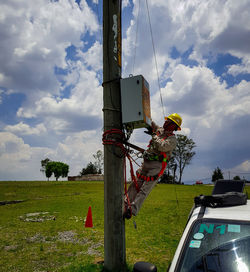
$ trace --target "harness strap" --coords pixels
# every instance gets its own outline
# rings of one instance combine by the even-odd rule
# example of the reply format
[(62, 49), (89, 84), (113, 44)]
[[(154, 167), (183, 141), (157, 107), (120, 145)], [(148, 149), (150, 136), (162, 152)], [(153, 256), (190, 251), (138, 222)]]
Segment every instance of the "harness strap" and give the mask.
[(143, 180), (148, 182), (150, 181), (154, 181), (161, 177), (163, 174), (167, 165), (168, 157), (167, 159), (167, 154), (165, 152), (161, 152), (162, 157), (163, 155), (162, 163), (162, 167), (160, 171), (157, 175), (153, 176), (148, 176), (140, 174), (138, 171), (136, 172), (137, 178), (139, 178)]

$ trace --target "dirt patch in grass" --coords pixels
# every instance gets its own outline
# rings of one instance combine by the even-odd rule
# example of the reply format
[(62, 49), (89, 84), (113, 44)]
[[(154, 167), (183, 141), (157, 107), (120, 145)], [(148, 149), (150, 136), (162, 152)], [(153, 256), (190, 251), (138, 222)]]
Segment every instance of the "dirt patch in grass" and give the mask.
[(34, 213), (28, 213), (24, 215), (19, 217), (20, 220), (27, 222), (42, 222), (52, 220), (56, 220), (56, 216), (53, 214), (48, 213), (50, 212), (36, 212)]
[(9, 246), (5, 246), (4, 249), (6, 251), (16, 251), (18, 249), (18, 245), (7, 245)]
[[(75, 231), (71, 230), (67, 231), (59, 232), (56, 236), (45, 236), (40, 233), (36, 233), (36, 234), (30, 237), (26, 238), (27, 243), (56, 243), (54, 242), (70, 243), (75, 245), (88, 246), (87, 251), (88, 256), (89, 255), (93, 255), (98, 256), (101, 254), (96, 250), (104, 245), (100, 242), (94, 242), (91, 240), (85, 237), (78, 237), (78, 235)], [(82, 254), (86, 254), (86, 252), (82, 252)]]

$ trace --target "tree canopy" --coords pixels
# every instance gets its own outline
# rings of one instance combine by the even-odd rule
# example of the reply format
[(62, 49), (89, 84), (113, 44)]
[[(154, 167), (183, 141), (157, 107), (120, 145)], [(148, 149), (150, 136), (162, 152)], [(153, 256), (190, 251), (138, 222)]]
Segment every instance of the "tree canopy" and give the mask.
[(93, 156), (95, 160), (94, 164), (96, 169), (98, 173), (98, 174), (102, 174), (103, 167), (104, 161), (104, 156), (102, 151), (100, 150), (98, 150), (95, 155), (94, 153)]
[(237, 176), (234, 176), (233, 180), (238, 181), (236, 180), (241, 180), (240, 176), (236, 175)]
[(87, 168), (83, 168), (79, 174), (82, 176), (82, 175), (93, 174), (98, 174), (98, 171), (95, 165), (91, 162), (89, 162), (86, 167)]
[(104, 156), (102, 151), (100, 150), (99, 150), (95, 153), (97, 154), (93, 154), (94, 159), (95, 159), (94, 163), (90, 161), (84, 169), (83, 167), (79, 174), (80, 175), (95, 174), (102, 174), (103, 167), (104, 161)]
[(60, 162), (52, 161), (48, 161), (45, 167), (45, 174), (48, 179), (54, 174), (57, 182), (58, 180), (58, 178), (61, 177), (67, 177), (68, 175), (69, 170), (69, 166), (67, 164)]
[(214, 182), (221, 179), (224, 179), (223, 174), (220, 168), (218, 167), (213, 171), (212, 178), (212, 182)]
[(174, 178), (175, 176), (175, 169), (178, 169), (179, 178), (178, 179), (178, 183), (181, 183), (182, 177), (184, 170), (185, 167), (190, 164), (193, 157), (196, 153), (193, 150), (196, 146), (194, 141), (186, 136), (181, 134), (177, 134), (179, 135), (176, 135), (177, 141), (177, 145), (174, 151), (173, 150), (172, 158), (169, 162), (169, 166), (172, 170), (174, 173)]
[(177, 136), (176, 134), (177, 141), (177, 145), (171, 156), (170, 160), (169, 160), (165, 171), (163, 175), (160, 180), (161, 183), (175, 183), (177, 179), (177, 172), (178, 174), (178, 183), (181, 183), (182, 177), (184, 170), (185, 167), (190, 164), (192, 159), (195, 154), (193, 150), (196, 146), (194, 141), (190, 138), (184, 135), (178, 134)]
[(41, 160), (41, 167), (40, 171), (44, 173), (45, 172), (47, 163), (51, 161), (49, 158), (45, 158), (47, 159)]

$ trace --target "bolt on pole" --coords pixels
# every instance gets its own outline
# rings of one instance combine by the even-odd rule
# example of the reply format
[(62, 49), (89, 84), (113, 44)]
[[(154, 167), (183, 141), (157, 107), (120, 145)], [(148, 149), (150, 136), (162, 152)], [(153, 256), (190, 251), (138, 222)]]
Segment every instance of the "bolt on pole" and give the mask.
[[(124, 271), (126, 262), (125, 237), (125, 223), (123, 217), (123, 206), (124, 184), (123, 169), (124, 159), (121, 155), (120, 147), (108, 145), (104, 145), (104, 266), (107, 271)], [(122, 129), (121, 108), (120, 80), (121, 76), (121, 0), (103, 0), (103, 101), (104, 123), (104, 132), (113, 129)]]

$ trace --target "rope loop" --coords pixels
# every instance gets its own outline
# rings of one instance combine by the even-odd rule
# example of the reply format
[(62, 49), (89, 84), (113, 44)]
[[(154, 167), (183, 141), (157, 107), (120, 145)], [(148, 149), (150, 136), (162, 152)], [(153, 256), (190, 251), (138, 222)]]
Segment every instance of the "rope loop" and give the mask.
[(124, 193), (126, 197), (128, 205), (131, 209), (131, 204), (129, 200), (128, 193), (127, 185), (126, 170), (126, 158), (128, 159), (130, 167), (130, 173), (132, 182), (134, 182), (137, 191), (139, 192), (140, 189), (138, 185), (137, 180), (135, 176), (133, 166), (132, 159), (129, 153), (129, 149), (124, 146), (123, 143), (127, 140), (123, 131), (119, 129), (111, 129), (104, 132), (102, 137), (103, 145), (111, 145), (119, 147), (122, 151), (123, 157), (125, 157), (124, 164), (123, 169), (124, 167)]

